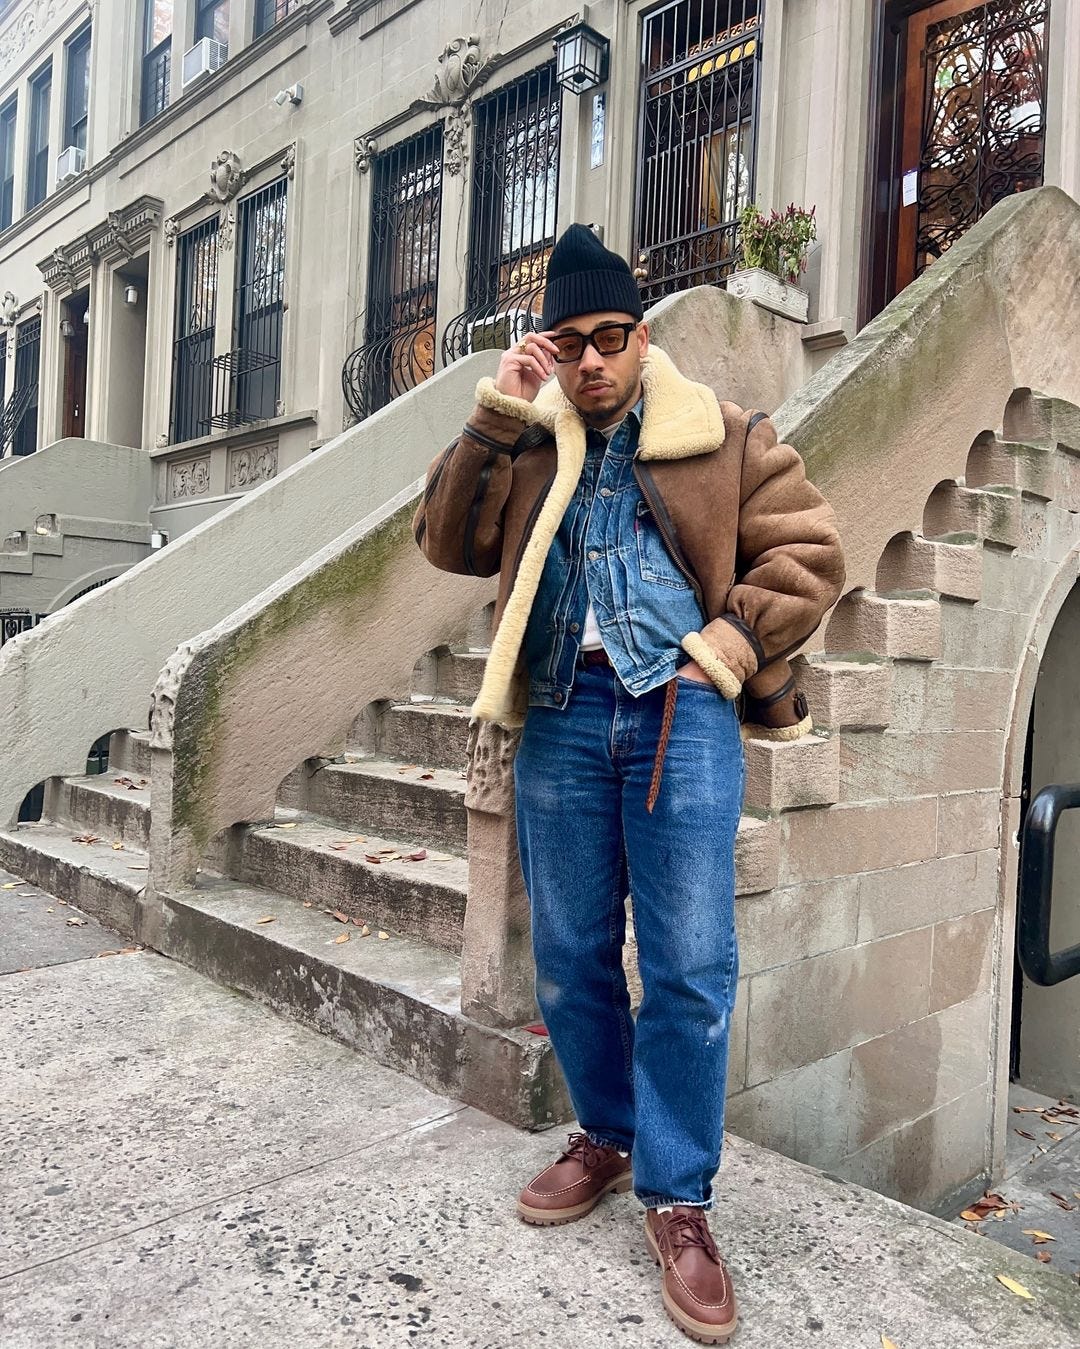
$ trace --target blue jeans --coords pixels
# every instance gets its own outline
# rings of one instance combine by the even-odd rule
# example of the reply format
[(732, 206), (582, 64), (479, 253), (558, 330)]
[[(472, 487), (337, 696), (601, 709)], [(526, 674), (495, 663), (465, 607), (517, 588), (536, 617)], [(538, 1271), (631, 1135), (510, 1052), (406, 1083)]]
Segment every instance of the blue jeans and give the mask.
[[(627, 692), (611, 668), (578, 668), (567, 708), (529, 707), (515, 764), (517, 831), (522, 868), (530, 903), (538, 1001), (580, 1125), (592, 1140), (632, 1152), (635, 1192), (647, 1208), (671, 1203), (712, 1207), (712, 1179), (721, 1157), (730, 1027), (739, 969), (734, 914), (734, 845), (743, 795), (745, 768), (736, 709), (711, 686), (682, 676), (658, 800), (651, 815), (645, 809), (664, 703), (663, 686), (637, 698)], [(643, 996), (635, 1025), (622, 964), (627, 889), (632, 897)]]

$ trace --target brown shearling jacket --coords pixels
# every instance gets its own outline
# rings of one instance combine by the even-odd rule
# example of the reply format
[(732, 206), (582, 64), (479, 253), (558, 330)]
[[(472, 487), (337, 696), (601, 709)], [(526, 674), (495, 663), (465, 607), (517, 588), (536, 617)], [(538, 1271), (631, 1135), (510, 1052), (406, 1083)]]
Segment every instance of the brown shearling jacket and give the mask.
[[(652, 346), (643, 363), (644, 416), (633, 471), (677, 566), (688, 576), (708, 621), (680, 643), (727, 699), (744, 694), (743, 720), (757, 723), (754, 733), (781, 739), (794, 739), (813, 729), (805, 699), (795, 689), (787, 659), (815, 630), (841, 592), (845, 572), (835, 516), (822, 494), (807, 480), (802, 460), (793, 447), (778, 442), (770, 417), (718, 400), (710, 388), (686, 379), (661, 349)], [(578, 482), (585, 455), (586, 427), (553, 379), (532, 403), (499, 393), (490, 377), (479, 382), (476, 405), (461, 434), (432, 462), (413, 526), (419, 546), (435, 567), (452, 572), (499, 577), (491, 651), (473, 717), (511, 727), (521, 725), (527, 706), (527, 678), (521, 653), (524, 632), (549, 547)]]

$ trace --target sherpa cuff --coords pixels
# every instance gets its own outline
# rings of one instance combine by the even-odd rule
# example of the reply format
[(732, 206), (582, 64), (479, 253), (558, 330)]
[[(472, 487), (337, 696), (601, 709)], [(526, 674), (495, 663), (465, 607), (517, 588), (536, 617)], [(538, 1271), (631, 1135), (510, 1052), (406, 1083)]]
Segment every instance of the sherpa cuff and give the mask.
[(798, 740), (813, 733), (813, 723), (811, 715), (807, 714), (803, 719), (794, 725), (778, 727), (769, 727), (755, 723), (744, 723), (741, 728), (741, 733), (744, 739), (754, 739), (778, 742), (788, 742)]
[(725, 698), (732, 700), (738, 697), (742, 687), (740, 681), (724, 663), (718, 658), (700, 632), (688, 633), (682, 640), (681, 646), (698, 664), (702, 668)]
[(489, 376), (481, 379), (476, 388), (475, 395), (477, 403), (491, 412), (513, 420), (524, 426), (532, 425), (539, 420), (539, 411), (533, 403), (521, 398), (502, 393), (496, 388), (494, 379)]

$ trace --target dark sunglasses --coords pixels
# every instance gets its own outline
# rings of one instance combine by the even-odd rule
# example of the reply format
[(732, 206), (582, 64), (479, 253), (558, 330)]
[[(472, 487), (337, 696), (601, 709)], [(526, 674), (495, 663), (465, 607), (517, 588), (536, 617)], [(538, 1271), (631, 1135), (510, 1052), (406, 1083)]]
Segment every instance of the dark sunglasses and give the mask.
[(558, 353), (554, 358), (557, 363), (571, 363), (581, 359), (587, 345), (591, 345), (603, 356), (618, 354), (626, 349), (630, 335), (638, 326), (637, 322), (627, 323), (612, 323), (601, 325), (588, 334), (570, 330), (559, 333), (552, 338)]

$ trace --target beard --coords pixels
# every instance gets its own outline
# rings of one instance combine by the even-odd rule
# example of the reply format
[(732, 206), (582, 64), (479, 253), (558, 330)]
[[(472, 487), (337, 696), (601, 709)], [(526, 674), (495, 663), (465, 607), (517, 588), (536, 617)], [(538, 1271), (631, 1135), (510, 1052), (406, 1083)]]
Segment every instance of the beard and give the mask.
[(640, 389), (641, 380), (640, 372), (636, 371), (631, 377), (620, 384), (613, 384), (601, 395), (585, 395), (583, 389), (576, 390), (571, 400), (587, 425), (600, 429), (609, 426), (619, 414), (633, 404)]

